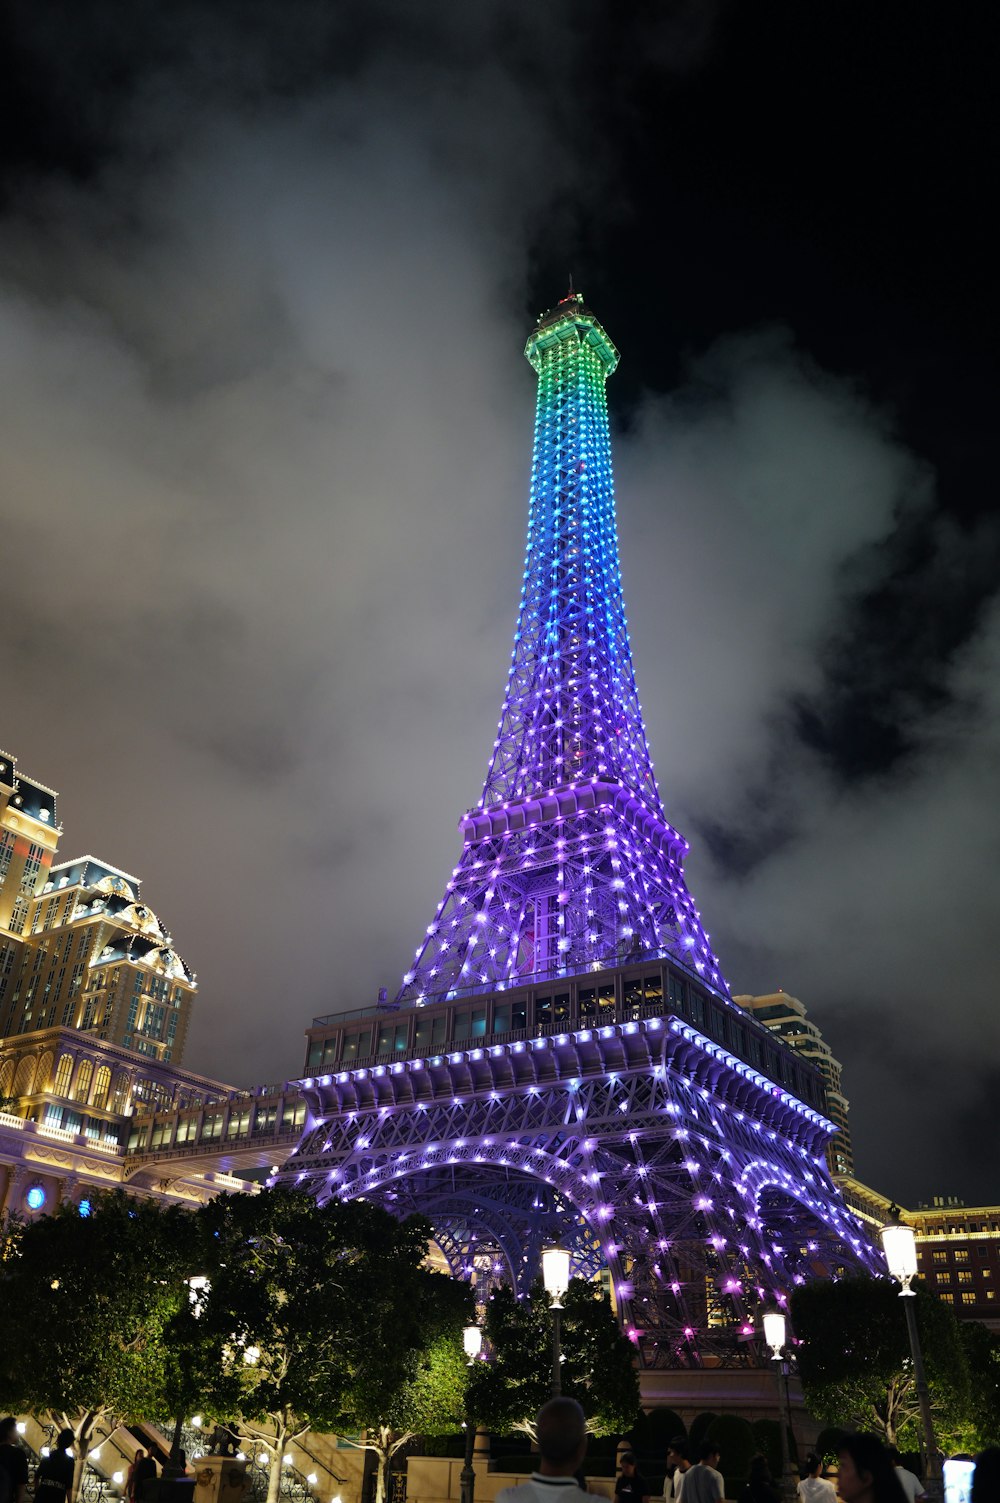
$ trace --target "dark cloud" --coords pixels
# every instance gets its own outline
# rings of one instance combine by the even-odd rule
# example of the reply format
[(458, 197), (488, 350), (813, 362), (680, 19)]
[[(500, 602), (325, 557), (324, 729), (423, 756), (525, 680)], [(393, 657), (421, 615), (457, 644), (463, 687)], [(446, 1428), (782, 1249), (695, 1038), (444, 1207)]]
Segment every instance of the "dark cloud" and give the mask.
[[(458, 854), (457, 818), (478, 798), (503, 687), (521, 568), (534, 382), (520, 355), (536, 272), (629, 220), (614, 143), (602, 135), (601, 77), (624, 118), (656, 77), (672, 88), (707, 64), (726, 7), (629, 8), (606, 55), (589, 44), (600, 6), (328, 6), (193, 5), (15, 8), (18, 56), (34, 65), (33, 113), (9, 145), (0, 240), (0, 496), (6, 564), (0, 610), (5, 656), (2, 737), (28, 771), (61, 789), (65, 855), (88, 849), (137, 873), (202, 985), (188, 1062), (239, 1082), (297, 1072), (310, 1017), (396, 987)], [(845, 1060), (862, 1172), (903, 1198), (957, 1190), (974, 1199), (1000, 1195), (982, 1143), (988, 1082), (967, 1060), (996, 1050), (991, 892), (998, 846), (996, 536), (988, 518), (948, 519), (934, 472), (863, 378), (831, 375), (795, 334), (771, 321), (703, 340), (669, 399), (651, 348), (675, 359), (672, 299), (643, 300), (641, 329), (608, 325), (623, 351), (617, 463), (624, 570), (640, 687), (668, 814), (695, 842), (688, 873), (734, 988), (800, 994)]]

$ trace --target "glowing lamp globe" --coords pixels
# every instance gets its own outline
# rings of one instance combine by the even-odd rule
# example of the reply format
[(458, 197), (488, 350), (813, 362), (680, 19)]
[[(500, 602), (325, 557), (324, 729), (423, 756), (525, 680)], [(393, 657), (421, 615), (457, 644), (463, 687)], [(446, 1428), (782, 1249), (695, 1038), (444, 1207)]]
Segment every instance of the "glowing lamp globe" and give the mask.
[(559, 1302), (568, 1288), (570, 1272), (570, 1255), (566, 1250), (558, 1246), (552, 1246), (543, 1250), (541, 1257), (544, 1287), (553, 1302)]
[(890, 1275), (906, 1287), (917, 1272), (917, 1261), (915, 1235), (912, 1227), (901, 1223), (893, 1223), (882, 1227), (880, 1234), (882, 1245)]
[(463, 1329), (463, 1343), (465, 1353), (469, 1360), (470, 1364), (475, 1361), (481, 1349), (482, 1343), (482, 1330), (476, 1325), (469, 1325)]
[(763, 1317), (763, 1327), (765, 1342), (775, 1356), (779, 1355), (785, 1346), (786, 1334), (786, 1318), (784, 1312), (779, 1309), (772, 1309), (764, 1312)]

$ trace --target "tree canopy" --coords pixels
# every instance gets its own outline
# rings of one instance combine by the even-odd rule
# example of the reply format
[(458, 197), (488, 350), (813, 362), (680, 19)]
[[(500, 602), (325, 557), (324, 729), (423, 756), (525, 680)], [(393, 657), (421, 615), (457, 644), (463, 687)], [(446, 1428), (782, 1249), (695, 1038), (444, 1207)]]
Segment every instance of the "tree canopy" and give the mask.
[[(816, 1281), (794, 1291), (791, 1316), (799, 1340), (798, 1363), (807, 1407), (826, 1425), (856, 1424), (875, 1431), (902, 1448), (916, 1448), (919, 1413), (904, 1312), (896, 1286), (885, 1280), (860, 1277), (835, 1281)], [(918, 1285), (915, 1296), (918, 1326), (933, 1408), (941, 1440), (962, 1426), (970, 1401), (969, 1376), (957, 1320), (950, 1309)]]
[[(484, 1330), (491, 1360), (476, 1365), (470, 1378), (470, 1405), (477, 1422), (498, 1433), (529, 1429), (539, 1408), (550, 1395), (552, 1320), (548, 1298), (539, 1282), (527, 1298), (518, 1299), (508, 1286), (497, 1287), (487, 1303)], [(639, 1410), (639, 1390), (632, 1346), (621, 1333), (607, 1297), (596, 1297), (592, 1284), (573, 1279), (565, 1296), (562, 1318), (562, 1392), (579, 1400), (594, 1434), (628, 1431)]]
[[(365, 1201), (316, 1203), (310, 1195), (280, 1187), (264, 1194), (220, 1197), (200, 1211), (209, 1284), (193, 1324), (214, 1343), (217, 1378), (213, 1403), (217, 1412), (238, 1415), (243, 1434), (272, 1453), (269, 1503), (277, 1497), (281, 1459), (288, 1441), (315, 1427), (341, 1431), (411, 1428), (411, 1415), (430, 1420), (430, 1400), (449, 1406), (428, 1376), (434, 1344), (460, 1333), (469, 1300), (467, 1289), (422, 1267), (431, 1228), (418, 1216), (402, 1222)], [(434, 1356), (439, 1370), (447, 1366), (445, 1345)]]
[(75, 1431), (78, 1457), (86, 1453), (92, 1428), (160, 1413), (171, 1359), (164, 1334), (187, 1300), (186, 1280), (197, 1261), (197, 1230), (190, 1212), (128, 1197), (120, 1192), (92, 1196), (90, 1214), (84, 1217), (76, 1206), (66, 1203), (53, 1214), (9, 1229), (4, 1263), (5, 1329), (0, 1364), (0, 1401), (7, 1410), (46, 1412)]

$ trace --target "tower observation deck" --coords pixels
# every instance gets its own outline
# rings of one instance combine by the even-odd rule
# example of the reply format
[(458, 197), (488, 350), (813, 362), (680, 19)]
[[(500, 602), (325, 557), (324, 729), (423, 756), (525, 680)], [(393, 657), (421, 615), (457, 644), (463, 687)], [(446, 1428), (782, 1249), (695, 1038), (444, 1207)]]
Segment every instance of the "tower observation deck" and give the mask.
[(279, 1177), (324, 1199), (365, 1196), (402, 1215), (421, 1211), (454, 1273), (475, 1279), (479, 1300), (496, 1279), (530, 1290), (545, 1241), (561, 1237), (579, 1277), (608, 1276), (617, 1312), (643, 1367), (753, 1364), (760, 1302), (786, 1304), (795, 1283), (880, 1265), (864, 1231), (830, 1179), (823, 1153), (832, 1132), (820, 1073), (733, 1001), (683, 876), (686, 841), (666, 822), (645, 736), (623, 604), (605, 386), (618, 352), (579, 296), (572, 293), (539, 321), (525, 349), (538, 381), (526, 562), (507, 687), (481, 799), (460, 821), (464, 848), (393, 1004), (316, 1018), (308, 1034), (307, 1129)]

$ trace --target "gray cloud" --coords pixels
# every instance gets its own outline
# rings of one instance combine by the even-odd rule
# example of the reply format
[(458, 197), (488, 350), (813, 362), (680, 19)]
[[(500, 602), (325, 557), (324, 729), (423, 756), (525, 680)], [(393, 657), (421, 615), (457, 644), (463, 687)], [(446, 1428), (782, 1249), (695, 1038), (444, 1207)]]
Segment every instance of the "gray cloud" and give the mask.
[[(61, 789), (66, 856), (88, 848), (138, 873), (203, 988), (188, 1053), (192, 1066), (239, 1082), (297, 1072), (310, 1016), (396, 986), (458, 854), (457, 819), (479, 794), (503, 687), (521, 568), (534, 383), (520, 355), (533, 237), (551, 205), (596, 203), (603, 163), (565, 129), (565, 87), (543, 88), (543, 61), (566, 86), (576, 58), (545, 55), (559, 18), (537, 18), (516, 44), (502, 34), (501, 7), (463, 7), (463, 27), (438, 51), (403, 30), (312, 75), (299, 54), (227, 53), (206, 33), (195, 64), (163, 51), (113, 119), (91, 123), (119, 146), (86, 182), (36, 182), (0, 231), (0, 498), (8, 563), (0, 614), (6, 652), (3, 738), (27, 770)], [(830, 697), (830, 644), (846, 640), (862, 674), (884, 671), (852, 627), (854, 606), (896, 567), (898, 537), (917, 524), (933, 539), (924, 599), (960, 584), (981, 548), (934, 522), (933, 478), (862, 392), (828, 377), (780, 329), (739, 334), (702, 355), (674, 399), (646, 399), (617, 447), (623, 562), (640, 686), (668, 813), (695, 841), (688, 874), (736, 990), (784, 988), (801, 995), (844, 1056), (857, 1119), (869, 1138), (860, 1167), (904, 1196), (941, 1188), (952, 1157), (940, 1125), (952, 1105), (979, 1123), (978, 1090), (961, 1086), (962, 1051), (995, 1041), (989, 887), (996, 856), (997, 622), (984, 618), (977, 640), (937, 663), (938, 700), (906, 709), (910, 758), (897, 774), (844, 787), (831, 763), (799, 736), (795, 705)], [(729, 830), (742, 859), (712, 863), (711, 831)], [(875, 1131), (886, 1102), (908, 1113), (906, 1134)], [(950, 1026), (957, 970), (970, 1029), (957, 1039)]]

